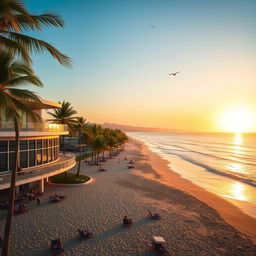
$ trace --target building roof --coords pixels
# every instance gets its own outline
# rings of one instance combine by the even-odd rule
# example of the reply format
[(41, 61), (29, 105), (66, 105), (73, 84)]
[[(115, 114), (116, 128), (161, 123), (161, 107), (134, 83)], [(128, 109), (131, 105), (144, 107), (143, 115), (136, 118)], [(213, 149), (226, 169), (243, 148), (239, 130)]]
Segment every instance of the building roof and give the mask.
[(41, 100), (42, 104), (31, 102), (27, 102), (27, 106), (28, 104), (33, 110), (42, 109), (46, 109), (61, 108), (61, 104), (56, 102), (54, 102), (47, 100)]

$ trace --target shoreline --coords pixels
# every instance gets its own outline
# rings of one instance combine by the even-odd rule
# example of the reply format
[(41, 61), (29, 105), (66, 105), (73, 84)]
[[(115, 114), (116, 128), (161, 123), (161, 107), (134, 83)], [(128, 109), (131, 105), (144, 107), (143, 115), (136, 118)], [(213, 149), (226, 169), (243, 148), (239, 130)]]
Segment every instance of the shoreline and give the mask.
[(137, 144), (139, 150), (142, 155), (147, 156), (146, 160), (141, 161), (142, 165), (146, 163), (150, 164), (152, 168), (159, 176), (157, 179), (155, 175), (138, 172), (137, 174), (153, 180), (157, 180), (159, 182), (163, 184), (183, 191), (195, 197), (217, 211), (224, 220), (229, 224), (238, 230), (242, 233), (247, 235), (256, 244), (256, 219), (252, 217), (241, 211), (238, 207), (217, 195), (210, 192), (196, 185), (192, 182), (188, 180), (181, 177), (181, 175), (175, 172), (168, 166), (169, 162), (150, 150), (144, 142), (129, 136), (131, 142)]

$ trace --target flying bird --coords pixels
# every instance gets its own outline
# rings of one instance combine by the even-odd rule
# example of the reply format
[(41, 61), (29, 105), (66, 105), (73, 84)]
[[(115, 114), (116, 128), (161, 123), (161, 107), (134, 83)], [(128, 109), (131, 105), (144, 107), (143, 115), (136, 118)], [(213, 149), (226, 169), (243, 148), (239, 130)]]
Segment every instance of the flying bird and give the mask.
[(176, 71), (178, 72), (169, 73), (169, 76), (176, 76), (179, 72), (180, 74), (180, 71)]
[(155, 29), (155, 26), (154, 25), (150, 25), (150, 28)]

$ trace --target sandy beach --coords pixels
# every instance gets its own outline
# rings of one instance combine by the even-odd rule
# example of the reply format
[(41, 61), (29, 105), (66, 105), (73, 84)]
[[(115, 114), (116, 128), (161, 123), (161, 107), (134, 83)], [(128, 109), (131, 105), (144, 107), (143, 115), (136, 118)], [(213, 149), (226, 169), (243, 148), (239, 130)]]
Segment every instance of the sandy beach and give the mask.
[[(195, 255), (220, 256), (256, 256), (256, 246), (252, 241), (255, 237), (256, 221), (240, 211), (230, 203), (194, 185), (169, 169), (165, 161), (148, 150), (145, 145), (132, 139), (124, 151), (114, 159), (108, 161), (103, 165), (107, 172), (97, 172), (98, 167), (87, 166), (86, 162), (81, 164), (81, 173), (93, 177), (94, 181), (88, 185), (59, 187), (48, 185), (44, 194), (41, 198), (41, 206), (37, 208), (35, 200), (28, 204), (29, 212), (19, 216), (14, 216), (11, 252), (12, 256), (40, 256), (51, 255), (49, 248), (50, 239), (60, 238), (63, 243), (66, 255), (115, 256), (143, 256), (158, 255), (151, 247), (151, 239), (153, 235), (163, 236), (167, 241), (166, 245), (171, 255), (191, 256)], [(88, 240), (80, 239), (76, 230), (78, 228), (88, 229), (95, 233), (95, 238)], [(67, 196), (61, 203), (53, 204), (48, 201), (48, 197), (57, 192), (61, 193)], [(158, 221), (149, 219), (147, 209), (162, 214), (162, 219)], [(133, 225), (128, 229), (122, 225), (122, 218), (126, 215), (133, 219)], [(128, 169), (125, 157), (135, 160), (135, 169)], [(1, 218), (0, 223), (2, 236), (5, 220), (5, 212), (1, 211)], [(76, 171), (75, 167), (72, 171)]]

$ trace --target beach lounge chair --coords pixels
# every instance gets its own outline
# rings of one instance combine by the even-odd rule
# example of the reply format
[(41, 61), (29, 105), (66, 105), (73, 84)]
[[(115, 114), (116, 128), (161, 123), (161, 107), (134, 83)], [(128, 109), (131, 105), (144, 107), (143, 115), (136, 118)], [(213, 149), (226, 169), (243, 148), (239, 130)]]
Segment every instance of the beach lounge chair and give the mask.
[(127, 226), (125, 227), (130, 227), (132, 224), (132, 219), (131, 218), (127, 218), (126, 215), (123, 219), (123, 225)]
[(49, 197), (51, 203), (52, 202), (58, 202), (62, 201), (65, 197), (65, 196), (59, 194), (55, 194), (55, 195)]
[(53, 255), (57, 255), (65, 253), (64, 252), (64, 250), (60, 241), (60, 239), (54, 239), (56, 240), (51, 240), (51, 250)]
[(166, 242), (163, 237), (155, 236), (153, 236), (153, 246), (160, 255), (169, 255), (169, 253), (165, 247), (163, 246), (164, 242), (165, 244)]
[(82, 238), (88, 239), (93, 237), (94, 236), (93, 232), (87, 231), (89, 230), (84, 231), (84, 230), (78, 228), (77, 230), (79, 234)]
[(161, 219), (161, 215), (157, 213), (151, 213), (150, 209), (149, 211), (148, 209), (149, 215), (149, 217), (153, 219), (157, 220)]
[(14, 214), (17, 215), (22, 214), (28, 211), (28, 209), (24, 204), (20, 204), (22, 205), (19, 205), (18, 209), (16, 208), (14, 208)]
[(107, 170), (101, 167), (97, 170), (100, 171), (105, 171)]

